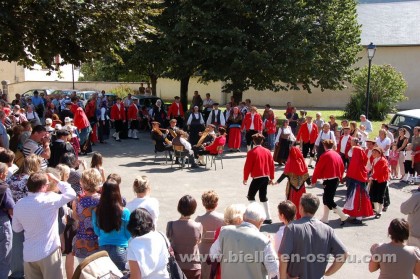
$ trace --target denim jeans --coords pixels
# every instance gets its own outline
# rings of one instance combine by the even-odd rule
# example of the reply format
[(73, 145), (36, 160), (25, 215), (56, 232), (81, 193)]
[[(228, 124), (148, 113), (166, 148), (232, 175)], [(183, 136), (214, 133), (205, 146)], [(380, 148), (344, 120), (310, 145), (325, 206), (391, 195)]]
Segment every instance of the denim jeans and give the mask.
[(7, 278), (10, 270), (11, 258), (12, 240), (13, 236), (10, 219), (3, 213), (0, 217), (0, 278)]
[(24, 233), (23, 231), (18, 233), (14, 232), (13, 233), (12, 251), (11, 270), (11, 274), (9, 278), (17, 279), (24, 278), (23, 252)]
[(102, 245), (104, 246), (100, 246), (99, 250), (107, 251), (109, 255), (109, 256), (116, 266), (122, 271), (126, 270), (125, 265), (127, 261), (127, 249), (128, 248), (119, 246), (111, 245)]
[(80, 145), (83, 146), (87, 139), (88, 141), (89, 139), (88, 137), (91, 130), (91, 127), (89, 126), (81, 130), (79, 135), (80, 141)]
[(276, 134), (268, 134), (267, 137), (267, 142), (270, 150), (273, 150), (274, 149), (274, 145), (275, 139)]

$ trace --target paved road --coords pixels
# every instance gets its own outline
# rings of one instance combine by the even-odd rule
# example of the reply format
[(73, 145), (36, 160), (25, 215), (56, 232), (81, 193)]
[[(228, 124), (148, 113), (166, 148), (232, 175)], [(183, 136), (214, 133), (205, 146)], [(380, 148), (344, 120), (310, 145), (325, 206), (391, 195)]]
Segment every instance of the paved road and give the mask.
[[(165, 231), (167, 221), (180, 218), (176, 209), (179, 198), (185, 194), (190, 194), (199, 201), (203, 192), (212, 189), (220, 195), (219, 211), (223, 212), (224, 208), (233, 203), (247, 203), (246, 195), (248, 187), (242, 185), (242, 172), (245, 159), (245, 152), (237, 153), (227, 153), (223, 159), (224, 166), (223, 170), (217, 160), (217, 170), (201, 168), (197, 169), (186, 169), (172, 168), (166, 164), (163, 156), (159, 157), (154, 161), (152, 142), (148, 134), (140, 134), (140, 140), (124, 140), (120, 143), (109, 139), (108, 144), (94, 145), (94, 150), (103, 154), (106, 173), (115, 172), (122, 176), (122, 193), (129, 202), (133, 197), (132, 184), (136, 175), (146, 175), (151, 178), (152, 188), (152, 196), (160, 201), (160, 215), (157, 229)], [(373, 219), (366, 220), (365, 225), (361, 226), (347, 225), (341, 228), (338, 216), (330, 213), (330, 224), (356, 261), (355, 263), (346, 263), (338, 273), (330, 278), (344, 278), (348, 279), (375, 278), (379, 276), (378, 272), (370, 274), (368, 270), (368, 263), (361, 262), (364, 256), (369, 254), (369, 248), (373, 243), (387, 241), (387, 227), (392, 219), (398, 217), (404, 217), (399, 211), (400, 204), (409, 197), (416, 188), (412, 186), (403, 186), (396, 183), (391, 185), (390, 193), (391, 197), (391, 205), (386, 213), (379, 220)], [(279, 186), (269, 186), (268, 195), (270, 203), (270, 210), (275, 224), (264, 226), (262, 230), (271, 233), (275, 233), (280, 225), (275, 208), (279, 202), (285, 199), (285, 180)], [(336, 199), (340, 207), (344, 203), (346, 188), (343, 186), (338, 189)], [(306, 189), (322, 198), (322, 190), (318, 184), (317, 187)], [(205, 211), (200, 202), (196, 215), (202, 215)], [(276, 167), (276, 177), (280, 177), (281, 169)], [(322, 204), (316, 216), (320, 218), (322, 214)], [(90, 163), (90, 156), (82, 157)]]

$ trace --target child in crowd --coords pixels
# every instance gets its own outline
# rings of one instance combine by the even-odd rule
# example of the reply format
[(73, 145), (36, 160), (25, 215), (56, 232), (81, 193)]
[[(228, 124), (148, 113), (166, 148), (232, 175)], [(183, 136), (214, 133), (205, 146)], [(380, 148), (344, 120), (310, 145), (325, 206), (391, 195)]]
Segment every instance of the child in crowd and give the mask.
[(283, 238), (284, 230), (287, 225), (294, 220), (295, 220), (296, 214), (296, 207), (291, 201), (287, 200), (282, 202), (278, 205), (278, 214), (280, 221), (282, 221), (284, 225), (280, 227), (276, 234), (275, 233), (273, 242), (275, 250), (276, 251), (278, 251), (282, 240)]
[(404, 164), (405, 174), (402, 180), (402, 182), (409, 184), (410, 182), (414, 176), (415, 172), (414, 170), (414, 166), (412, 154), (412, 144), (410, 143), (408, 143), (406, 147), (405, 154), (405, 159)]
[(365, 149), (366, 149), (366, 140), (367, 140), (369, 135), (366, 131), (366, 129), (365, 125), (361, 124), (359, 127), (359, 138), (360, 142), (359, 142), (362, 148)]
[(103, 159), (102, 155), (98, 152), (94, 152), (92, 156), (91, 162), (91, 166), (90, 167), (98, 170), (101, 175), (102, 179), (102, 183), (106, 182), (105, 181), (105, 175), (103, 167), (102, 168), (103, 163)]
[(391, 149), (389, 153), (389, 162), (391, 169), (391, 179), (397, 179), (398, 177), (398, 167), (399, 155), (399, 151), (397, 151), (397, 147), (396, 143), (393, 143)]
[(32, 127), (30, 122), (26, 121), (22, 122), (23, 131), (20, 136), (19, 139), (18, 149), (22, 149), (23, 147), (24, 142), (29, 138), (32, 132)]

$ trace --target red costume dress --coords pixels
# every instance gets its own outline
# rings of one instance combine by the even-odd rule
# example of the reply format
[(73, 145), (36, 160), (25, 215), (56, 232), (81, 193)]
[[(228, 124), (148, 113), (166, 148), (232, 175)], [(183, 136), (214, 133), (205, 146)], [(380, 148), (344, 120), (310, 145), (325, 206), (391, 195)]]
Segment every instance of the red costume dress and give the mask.
[(241, 146), (241, 131), (242, 117), (241, 113), (236, 113), (238, 114), (231, 113), (227, 121), (228, 131), (228, 145), (229, 149), (239, 150)]
[[(299, 148), (300, 147), (295, 146), (290, 149), (289, 156), (286, 163), (285, 167), (284, 172), (277, 182), (281, 182), (285, 177), (288, 177), (288, 183), (286, 187), (286, 198), (292, 202), (298, 208), (301, 197), (306, 191), (305, 182), (310, 183), (309, 178), (308, 169), (305, 163), (302, 153)], [(296, 213), (296, 219), (300, 219), (301, 216), (298, 210)]]
[[(315, 154), (314, 145), (318, 136), (318, 128), (316, 124), (312, 122), (310, 123), (312, 124), (304, 123), (300, 128), (297, 137), (296, 137), (298, 142), (302, 142), (302, 151), (304, 158), (306, 158), (309, 152), (311, 158), (313, 158)], [(308, 124), (312, 128), (309, 130)]]
[(372, 181), (369, 193), (371, 201), (375, 203), (383, 204), (384, 202), (385, 191), (387, 186), (387, 181), (389, 180), (390, 172), (389, 168), (388, 161), (385, 157), (382, 156), (373, 160), (372, 167)]
[(347, 214), (352, 217), (367, 217), (373, 215), (373, 211), (369, 195), (367, 191), (366, 183), (368, 179), (366, 166), (368, 161), (368, 158), (365, 151), (359, 146), (354, 146), (352, 150), (352, 158), (348, 167), (346, 181), (347, 185), (347, 189), (346, 202), (345, 201), (343, 212)]

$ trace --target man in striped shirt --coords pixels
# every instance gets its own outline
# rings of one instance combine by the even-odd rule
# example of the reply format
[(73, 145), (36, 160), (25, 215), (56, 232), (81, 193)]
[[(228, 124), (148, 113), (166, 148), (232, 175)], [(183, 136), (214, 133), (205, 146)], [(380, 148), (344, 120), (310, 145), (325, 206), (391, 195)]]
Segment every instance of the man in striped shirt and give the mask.
[(31, 136), (26, 140), (23, 146), (23, 153), (25, 157), (29, 156), (30, 154), (34, 154), (39, 156), (43, 158), (41, 165), (41, 169), (45, 170), (48, 166), (48, 160), (51, 154), (50, 147), (50, 141), (49, 134), (44, 126), (38, 125), (33, 128)]

